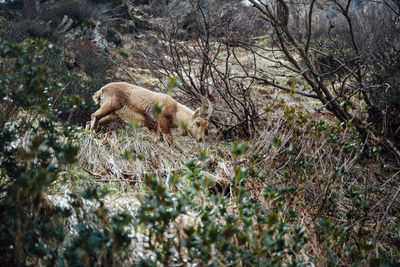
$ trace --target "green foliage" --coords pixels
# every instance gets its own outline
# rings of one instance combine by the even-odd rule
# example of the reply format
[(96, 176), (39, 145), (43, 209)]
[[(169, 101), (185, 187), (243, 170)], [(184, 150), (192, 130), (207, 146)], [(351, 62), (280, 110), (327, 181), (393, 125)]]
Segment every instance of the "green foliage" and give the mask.
[[(90, 115), (97, 109), (92, 99), (92, 94), (110, 81), (107, 77), (107, 70), (112, 70), (112, 68), (107, 69), (105, 66), (111, 67), (102, 56), (98, 55), (93, 51), (89, 52), (88, 44), (84, 51), (78, 49), (83, 46), (83, 43), (75, 46), (74, 49), (80, 50), (76, 52), (79, 56), (83, 69), (94, 69), (93, 74), (90, 70), (89, 75), (86, 79), (76, 72), (69, 70), (65, 62), (63, 52), (58, 46), (51, 50), (47, 50), (42, 54), (41, 63), (49, 66), (52, 70), (52, 77), (58, 80), (64, 84), (64, 89), (56, 95), (54, 95), (54, 107), (60, 109), (59, 116), (62, 120), (67, 121), (71, 123), (83, 125), (90, 120)], [(65, 101), (69, 102), (77, 97), (78, 95), (83, 101), (78, 105), (76, 104), (71, 106)], [(94, 62), (95, 66), (88, 65), (84, 62)], [(102, 64), (103, 67), (97, 67)], [(63, 98), (59, 96), (68, 96)], [(65, 108), (69, 106), (71, 108)]]
[[(259, 178), (253, 176), (254, 172), (242, 166), (237, 166), (231, 186), (237, 195), (232, 199), (227, 198), (220, 194), (213, 196), (208, 196), (208, 187), (212, 184), (212, 180), (206, 176), (200, 166), (206, 153), (200, 153), (199, 159), (192, 159), (186, 165), (188, 172), (179, 179), (173, 179), (173, 183), (178, 183), (181, 178), (189, 181), (189, 185), (183, 190), (176, 192), (169, 192), (165, 186), (152, 176), (146, 176), (145, 183), (149, 191), (141, 200), (141, 205), (136, 222), (141, 229), (145, 228), (147, 245), (155, 257), (143, 258), (141, 262), (149, 266), (153, 266), (159, 263), (166, 264), (179, 264), (185, 260), (189, 263), (197, 263), (201, 265), (217, 266), (229, 264), (241, 264), (245, 266), (280, 266), (284, 264), (300, 264), (299, 253), (307, 241), (304, 229), (290, 224), (286, 220), (290, 214), (286, 211), (283, 200), (277, 201), (271, 200), (271, 196), (280, 195), (271, 188), (263, 199), (257, 199), (252, 197), (246, 187), (246, 181)], [(186, 226), (175, 223), (194, 210), (198, 219), (196, 223)], [(238, 156), (243, 155), (247, 148), (246, 144), (234, 144), (231, 151)], [(272, 207), (266, 210), (263, 206), (264, 201), (270, 201)]]
[[(1, 192), (0, 209), (0, 229), (2, 233), (0, 241), (1, 265), (20, 265), (45, 263), (49, 265), (113, 265), (124, 262), (129, 257), (132, 241), (129, 229), (136, 225), (136, 231), (145, 233), (149, 257), (144, 256), (137, 261), (143, 265), (151, 265), (189, 262), (216, 265), (240, 262), (244, 265), (276, 265), (299, 262), (298, 253), (305, 243), (304, 230), (285, 222), (286, 214), (283, 201), (271, 201), (271, 210), (264, 210), (262, 201), (270, 201), (268, 193), (264, 199), (253, 198), (246, 189), (246, 183), (252, 179), (257, 179), (256, 173), (237, 163), (231, 187), (238, 196), (232, 201), (222, 195), (209, 196), (208, 189), (213, 182), (203, 171), (200, 166), (210, 154), (207, 150), (200, 153), (199, 158), (188, 161), (186, 174), (173, 174), (170, 186), (175, 188), (184, 178), (189, 185), (183, 190), (173, 192), (151, 175), (146, 175), (144, 181), (149, 193), (143, 195), (136, 217), (126, 213), (112, 215), (104, 204), (103, 199), (107, 192), (96, 188), (89, 188), (81, 192), (77, 189), (70, 195), (69, 208), (54, 207), (46, 198), (50, 185), (56, 182), (64, 168), (74, 162), (79, 148), (76, 144), (76, 129), (57, 120), (60, 110), (54, 108), (52, 95), (62, 91), (62, 85), (52, 78), (52, 69), (42, 63), (41, 55), (54, 48), (48, 42), (28, 40), (20, 44), (4, 41), (0, 45), (1, 62), (14, 62), (13, 67), (1, 79), (3, 114), (0, 121), (2, 125), (0, 155)], [(232, 153), (238, 163), (248, 150), (248, 144), (232, 144)], [(177, 225), (177, 219), (194, 211), (199, 219), (195, 225)], [(67, 109), (79, 104), (77, 99), (71, 102), (66, 95), (62, 101)], [(141, 160), (141, 156), (128, 151), (122, 157), (128, 160)], [(76, 221), (72, 231), (65, 226), (71, 220)], [(21, 73), (21, 79), (14, 79), (17, 72)], [(88, 200), (95, 205), (87, 207)], [(198, 201), (202, 198), (202, 206)]]
[[(286, 107), (284, 109), (284, 115), (276, 124), (283, 128), (281, 132), (273, 136), (264, 146), (268, 148), (266, 157), (272, 157), (268, 153), (272, 147), (277, 159), (271, 164), (274, 168), (266, 175), (275, 190), (265, 193), (276, 199), (285, 196), (289, 198), (289, 203), (293, 201), (293, 205), (287, 204), (287, 210), (306, 210), (314, 227), (310, 234), (314, 235), (314, 242), (318, 244), (322, 253), (315, 258), (316, 265), (326, 264), (330, 266), (341, 265), (345, 263), (351, 265), (374, 264), (381, 266), (393, 264), (397, 261), (398, 247), (395, 243), (396, 237), (392, 236), (388, 239), (388, 232), (395, 232), (400, 225), (389, 217), (396, 218), (396, 211), (385, 220), (385, 226), (376, 226), (377, 222), (385, 216), (381, 210), (377, 209), (377, 205), (390, 205), (392, 199), (397, 198), (392, 189), (398, 187), (398, 181), (388, 186), (390, 176), (397, 177), (398, 169), (382, 157), (382, 149), (379, 145), (367, 146), (351, 123), (329, 122), (303, 112), (301, 107)], [(382, 168), (385, 177), (379, 183), (372, 173), (378, 172), (378, 168)], [(372, 255), (379, 255), (375, 260)], [(257, 151), (263, 148), (258, 147)]]
[[(79, 148), (69, 141), (71, 131), (64, 131), (63, 125), (57, 125), (54, 120), (57, 111), (52, 109), (52, 100), (51, 93), (61, 90), (61, 85), (50, 77), (51, 71), (49, 67), (39, 63), (41, 54), (52, 47), (48, 42), (37, 40), (26, 40), (20, 44), (4, 41), (0, 42), (0, 50), (1, 62), (13, 62), (7, 66), (12, 67), (2, 73), (0, 80), (3, 114), (0, 119), (1, 130), (0, 164), (2, 187), (1, 186), (0, 219), (1, 239), (2, 265), (22, 264), (27, 257), (51, 255), (56, 258), (59, 254), (57, 247), (65, 237), (65, 230), (57, 226), (63, 222), (65, 213), (59, 209), (47, 205), (43, 195), (49, 185), (55, 181), (62, 166), (73, 162)], [(17, 118), (15, 113), (27, 111), (25, 116)], [(14, 78), (18, 73), (19, 79)]]
[(177, 76), (171, 77), (170, 75), (167, 80), (167, 94), (170, 94), (172, 90), (178, 86), (180, 82), (180, 81)]
[[(35, 59), (37, 63), (51, 69), (50, 77), (64, 84), (63, 90), (49, 93), (49, 97), (53, 98), (52, 106), (58, 110), (58, 117), (65, 121), (76, 124), (83, 125), (90, 120), (90, 116), (96, 109), (92, 99), (92, 94), (110, 81), (107, 76), (107, 72), (114, 69), (105, 56), (100, 53), (99, 49), (88, 40), (82, 41), (80, 40), (69, 43), (68, 49), (73, 52), (76, 58), (76, 66), (87, 74), (87, 78), (83, 78), (81, 73), (69, 69), (67, 65), (64, 44), (56, 42), (52, 44), (52, 49), (46, 49)], [(28, 35), (22, 31), (14, 23), (0, 17), (0, 40), (6, 40), (18, 42), (22, 42)], [(15, 68), (12, 61), (3, 61), (0, 67), (1, 73), (9, 72), (9, 69)], [(13, 72), (14, 76), (9, 79), (19, 80), (19, 72)], [(27, 23), (31, 28), (33, 21), (28, 21)]]
[[(26, 40), (18, 44), (7, 41), (0, 41), (0, 65), (2, 69), (0, 77), (1, 98), (0, 135), (0, 215), (0, 249), (1, 255), (0, 266), (36, 265), (43, 259), (50, 265), (63, 265), (67, 264), (80, 265), (94, 261), (114, 264), (124, 257), (123, 250), (130, 244), (125, 227), (130, 221), (130, 215), (118, 214), (109, 219), (101, 199), (105, 195), (95, 188), (82, 193), (71, 195), (71, 205), (74, 209), (54, 207), (45, 197), (50, 186), (57, 181), (60, 173), (65, 167), (74, 162), (79, 149), (75, 142), (77, 129), (58, 120), (59, 110), (54, 108), (53, 95), (59, 95), (62, 90), (62, 84), (52, 78), (52, 69), (42, 63), (42, 55), (55, 48), (49, 43), (42, 40)], [(65, 223), (76, 217), (79, 222), (77, 229), (78, 235), (71, 237)], [(62, 98), (63, 110), (70, 110), (72, 106), (80, 104), (79, 98), (73, 99), (67, 96)], [(82, 203), (83, 198), (96, 200), (100, 207), (89, 213)], [(67, 242), (69, 235), (72, 241)]]
[[(63, 255), (63, 259), (70, 266), (91, 266), (95, 263), (101, 263), (105, 265), (115, 265), (127, 258), (126, 252), (131, 242), (129, 236), (130, 232), (127, 227), (132, 223), (132, 216), (126, 213), (116, 214), (109, 218), (109, 211), (104, 205), (102, 199), (109, 193), (95, 188), (86, 190), (78, 194), (73, 194), (71, 203), (79, 223), (76, 227), (77, 235), (73, 236), (72, 240), (64, 247)], [(83, 200), (89, 200), (98, 203), (98, 207), (93, 210), (89, 209), (83, 205)]]

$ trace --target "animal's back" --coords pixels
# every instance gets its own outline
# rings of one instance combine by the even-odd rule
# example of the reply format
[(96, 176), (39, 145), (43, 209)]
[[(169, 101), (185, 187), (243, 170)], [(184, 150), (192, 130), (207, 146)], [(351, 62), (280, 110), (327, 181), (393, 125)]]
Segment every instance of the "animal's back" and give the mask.
[(158, 103), (164, 106), (171, 105), (171, 104), (175, 105), (174, 100), (170, 96), (154, 92), (138, 86), (123, 82), (113, 82), (115, 83), (110, 83), (101, 88), (98, 92), (95, 93), (94, 98), (95, 102), (100, 102), (102, 106), (107, 103), (116, 101), (123, 106), (120, 110), (116, 111), (116, 114), (122, 119), (126, 121), (133, 120), (154, 120), (152, 117), (152, 108), (154, 103)]

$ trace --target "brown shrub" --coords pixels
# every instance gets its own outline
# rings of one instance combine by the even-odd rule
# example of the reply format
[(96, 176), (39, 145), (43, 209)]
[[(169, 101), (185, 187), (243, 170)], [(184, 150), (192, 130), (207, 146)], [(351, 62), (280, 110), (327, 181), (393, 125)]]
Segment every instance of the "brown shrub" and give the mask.
[(90, 18), (96, 17), (96, 8), (87, 1), (69, 0), (61, 0), (56, 3), (53, 7), (53, 11), (60, 21), (65, 15), (74, 20), (74, 24), (78, 25), (84, 22), (88, 22)]
[(92, 75), (100, 73), (105, 73), (111, 67), (109, 62), (106, 57), (101, 55), (101, 50), (88, 40), (74, 40), (70, 46), (70, 50), (74, 51), (76, 55), (77, 64), (79, 65), (81, 69), (87, 73), (87, 74)]

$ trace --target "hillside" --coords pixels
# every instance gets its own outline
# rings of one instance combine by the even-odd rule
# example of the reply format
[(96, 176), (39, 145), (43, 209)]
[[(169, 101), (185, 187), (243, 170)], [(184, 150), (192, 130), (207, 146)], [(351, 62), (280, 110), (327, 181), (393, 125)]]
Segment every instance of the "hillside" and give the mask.
[[(112, 0), (94, 1), (9, 1), (0, 2), (0, 86), (1, 90), (0, 131), (0, 266), (46, 265), (67, 266), (159, 266), (290, 266), (397, 266), (400, 262), (400, 159), (399, 72), (399, 7), (395, 1), (357, 2), (345, 1), (277, 1), (273, 4), (260, 1), (122, 1)], [(123, 81), (166, 94), (195, 111), (206, 98), (213, 108), (203, 142), (196, 142), (187, 132), (187, 124), (176, 122), (179, 127), (173, 130), (174, 144), (168, 144), (165, 133), (158, 139), (148, 129), (138, 127), (141, 122), (119, 120), (95, 130), (84, 129), (99, 106), (93, 102), (92, 95), (104, 85), (116, 81)], [(154, 103), (149, 115), (157, 124), (165, 106)], [(375, 20), (375, 28), (368, 26)]]

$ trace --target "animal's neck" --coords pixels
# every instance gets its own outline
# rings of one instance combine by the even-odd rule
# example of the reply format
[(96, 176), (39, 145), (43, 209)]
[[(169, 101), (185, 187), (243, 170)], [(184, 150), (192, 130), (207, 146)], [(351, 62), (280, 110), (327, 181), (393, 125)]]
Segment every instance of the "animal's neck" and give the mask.
[(177, 112), (175, 117), (175, 121), (178, 122), (182, 121), (183, 122), (189, 124), (191, 120), (192, 116), (194, 112), (189, 108), (182, 104), (178, 103), (179, 108), (178, 106)]

